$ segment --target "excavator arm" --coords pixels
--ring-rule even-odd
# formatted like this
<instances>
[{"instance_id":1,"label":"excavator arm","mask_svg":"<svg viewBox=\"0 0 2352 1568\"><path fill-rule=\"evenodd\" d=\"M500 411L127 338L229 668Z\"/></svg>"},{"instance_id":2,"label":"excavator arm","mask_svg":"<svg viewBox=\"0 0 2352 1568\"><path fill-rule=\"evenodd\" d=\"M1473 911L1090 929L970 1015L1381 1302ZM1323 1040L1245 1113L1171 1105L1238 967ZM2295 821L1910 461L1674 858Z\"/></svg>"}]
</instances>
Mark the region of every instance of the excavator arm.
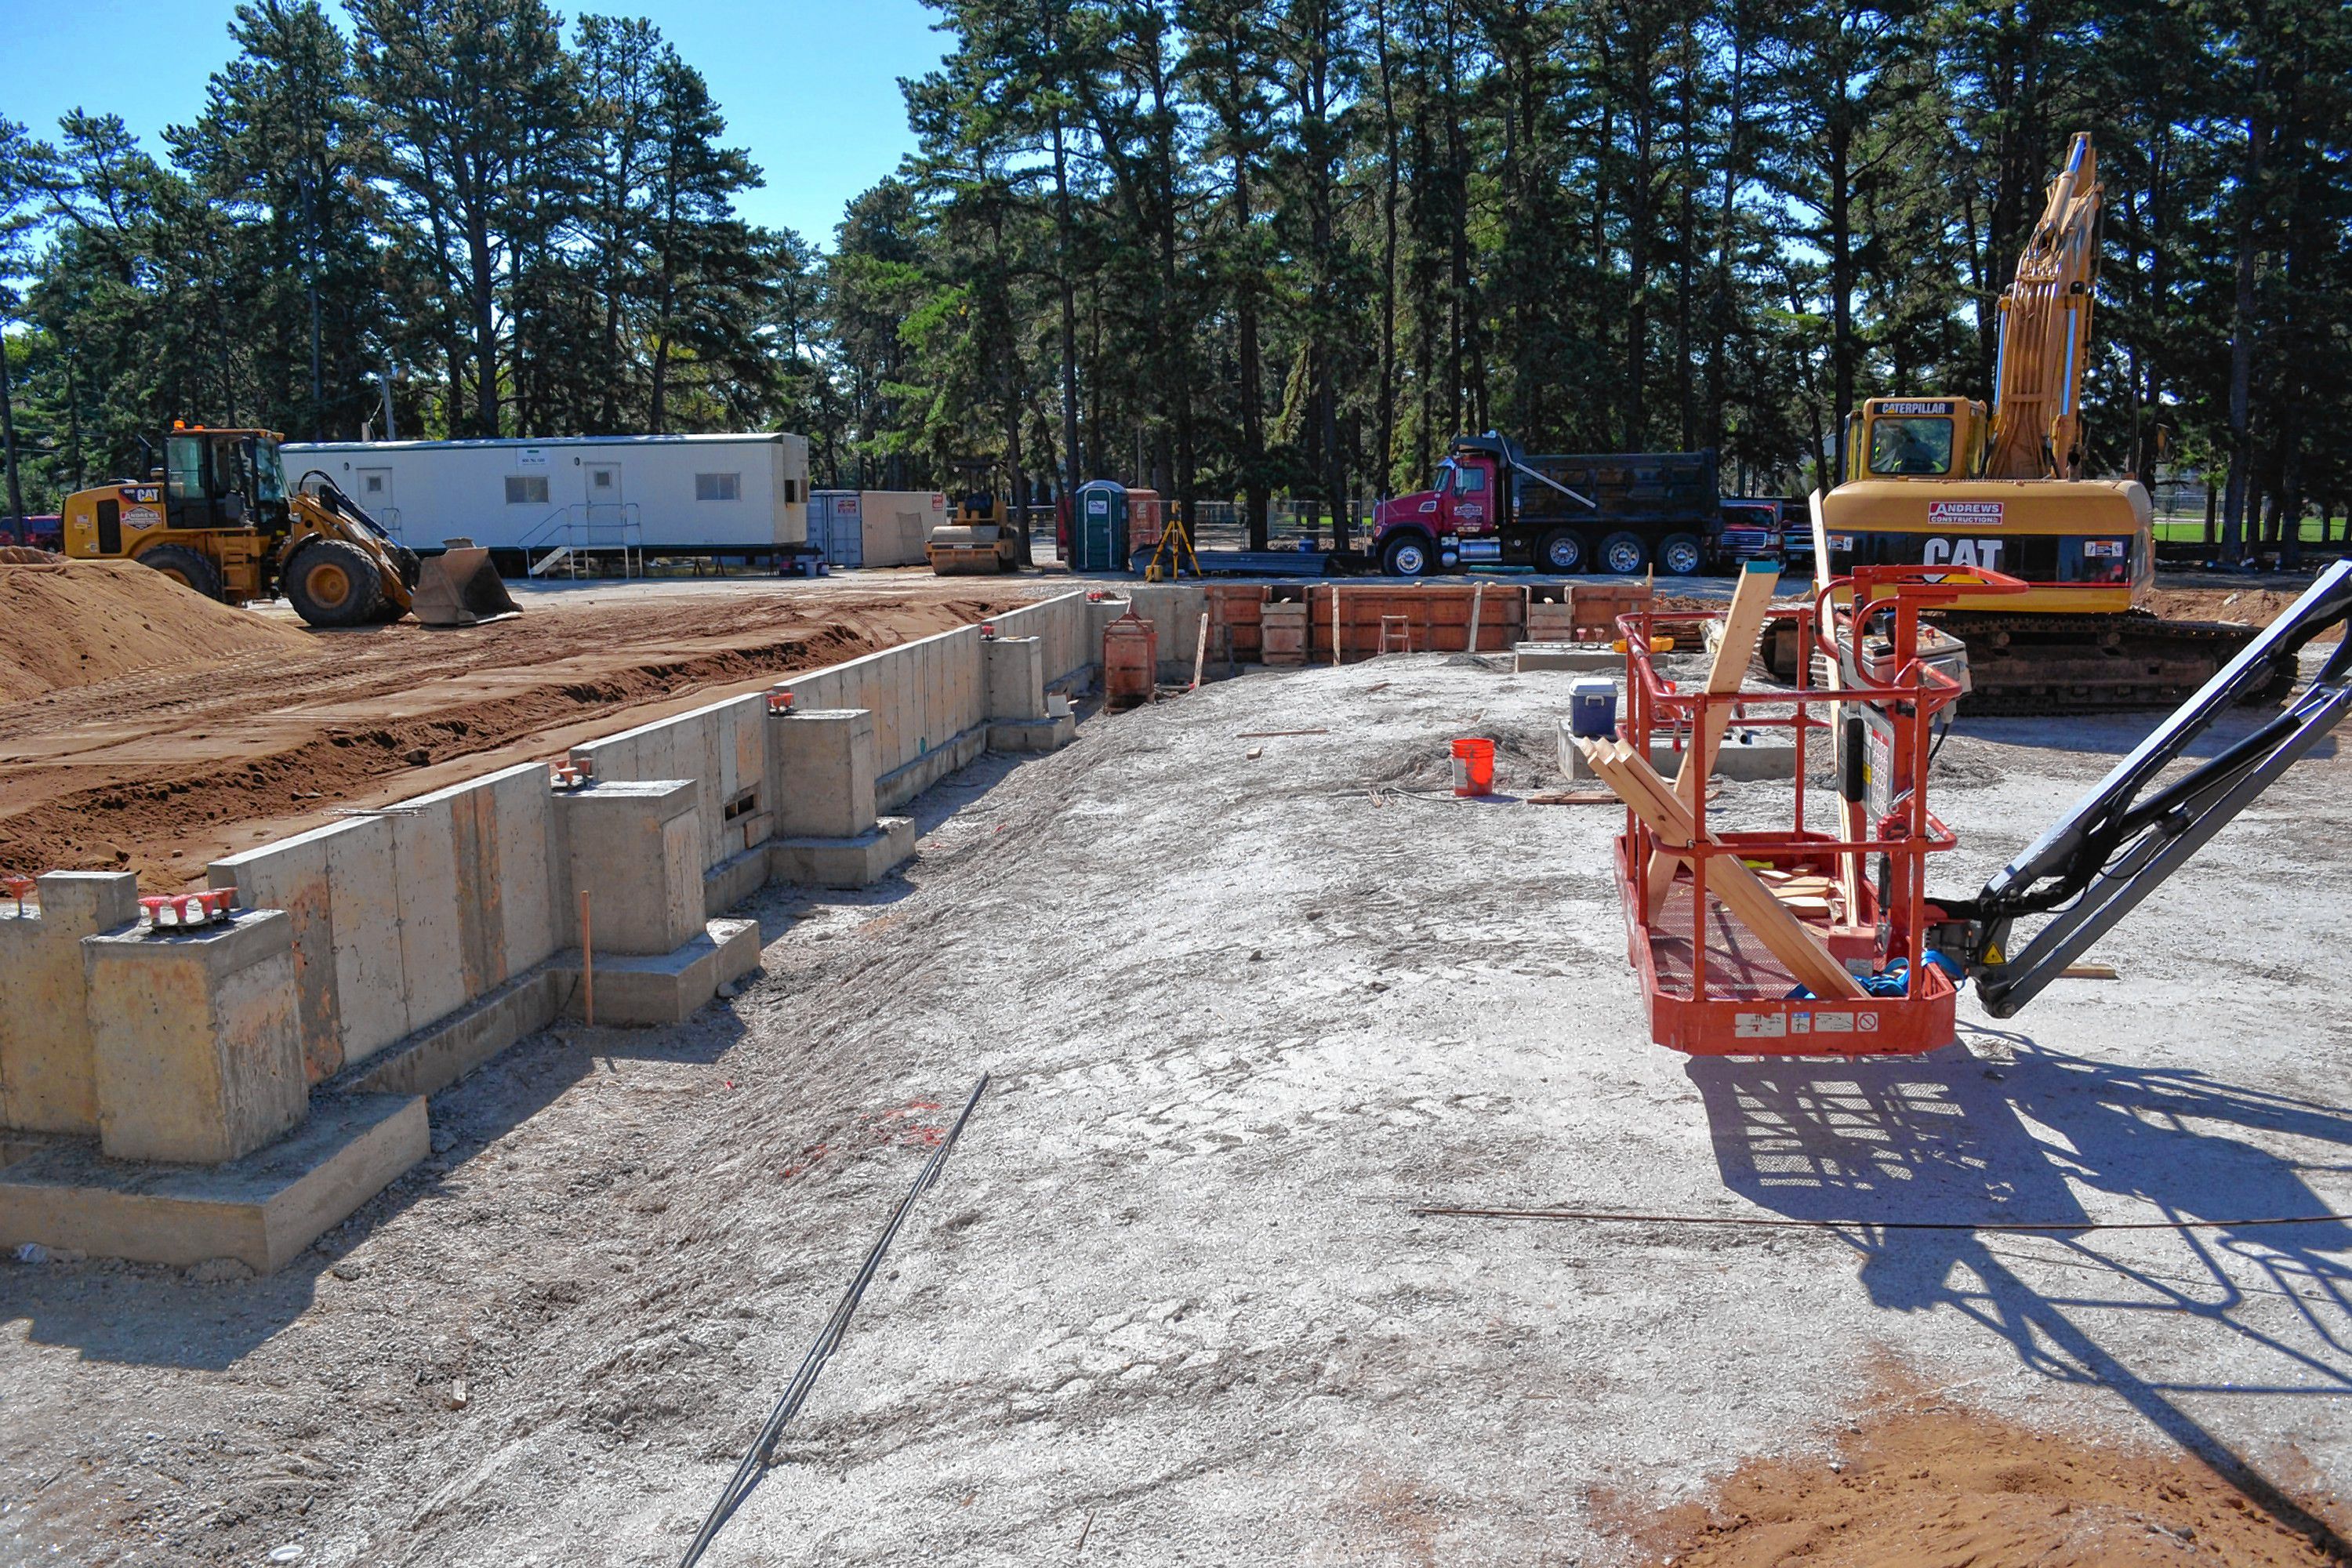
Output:
<instances>
[{"instance_id":1,"label":"excavator arm","mask_svg":"<svg viewBox=\"0 0 2352 1568\"><path fill-rule=\"evenodd\" d=\"M1947 915L1965 927L1958 942L1979 998L1996 1017L2013 1015L2352 712L2352 635L2338 643L2308 686L2281 710L2168 783L2158 779L2217 720L2271 684L2279 669L2294 670L2300 648L2323 632L2352 623L2352 562L2340 562L2122 762L2060 821L1969 900L1940 900ZM2011 946L2013 922L2044 913L2052 918L2029 936Z\"/></svg>"},{"instance_id":2,"label":"excavator arm","mask_svg":"<svg viewBox=\"0 0 2352 1568\"><path fill-rule=\"evenodd\" d=\"M2081 403L2099 259L2102 193L2090 134L2075 134L2064 167L2050 186L2045 209L2021 257L2012 284L2000 300L1991 447L1982 477L1999 479L2080 479L2083 460Z\"/></svg>"}]
</instances>

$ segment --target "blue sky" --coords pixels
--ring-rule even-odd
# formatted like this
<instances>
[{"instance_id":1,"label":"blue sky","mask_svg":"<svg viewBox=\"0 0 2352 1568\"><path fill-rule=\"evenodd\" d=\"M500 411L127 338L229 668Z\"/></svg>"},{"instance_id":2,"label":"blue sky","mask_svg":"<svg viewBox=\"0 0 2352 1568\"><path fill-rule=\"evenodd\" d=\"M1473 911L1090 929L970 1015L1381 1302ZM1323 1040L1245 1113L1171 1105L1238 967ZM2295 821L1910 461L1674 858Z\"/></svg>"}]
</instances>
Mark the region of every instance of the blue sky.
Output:
<instances>
[{"instance_id":1,"label":"blue sky","mask_svg":"<svg viewBox=\"0 0 2352 1568\"><path fill-rule=\"evenodd\" d=\"M729 120L729 143L748 148L768 182L740 204L747 218L771 226L790 226L828 248L845 202L893 170L912 144L897 81L936 66L945 37L929 27L934 15L916 0L640 0L591 8L650 17L688 62L703 72ZM227 58L234 0L14 0L0 36L0 115L25 123L36 136L53 136L58 115L74 108L119 113L159 156L163 127L194 120L202 109L206 78ZM581 8L561 9L568 23Z\"/></svg>"}]
</instances>

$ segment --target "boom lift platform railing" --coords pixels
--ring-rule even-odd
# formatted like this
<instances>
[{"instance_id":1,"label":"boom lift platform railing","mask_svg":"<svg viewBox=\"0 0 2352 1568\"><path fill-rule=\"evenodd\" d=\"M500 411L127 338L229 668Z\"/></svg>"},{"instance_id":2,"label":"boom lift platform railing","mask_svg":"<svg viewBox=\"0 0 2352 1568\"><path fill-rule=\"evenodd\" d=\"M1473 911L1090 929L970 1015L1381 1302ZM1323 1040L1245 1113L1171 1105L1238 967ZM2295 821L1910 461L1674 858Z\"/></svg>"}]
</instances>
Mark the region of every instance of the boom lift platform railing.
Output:
<instances>
[{"instance_id":1,"label":"boom lift platform railing","mask_svg":"<svg viewBox=\"0 0 2352 1568\"><path fill-rule=\"evenodd\" d=\"M1954 847L1958 837L1927 808L1926 783L1937 721L1964 692L1959 680L1921 652L1921 609L1952 603L1963 591L1948 572L1867 566L1822 588L1809 605L1773 610L1772 619L1795 620L1801 645L1819 651L1831 684L1813 685L1813 659L1801 661L1795 688L1683 690L1659 671L1651 650L1655 638L1690 646L1706 613L1642 610L1619 618L1628 653L1626 767L1644 770L1654 742L1675 741L1686 776L1705 780L1727 728L1790 733L1794 776L1786 826L1716 833L1703 787L1686 792L1690 830L1669 840L1632 800L1615 858L1628 922L1629 955L1642 980L1655 1042L1692 1054L1896 1055L1934 1049L1954 1037L1954 976L1931 959L1925 858ZM1853 977L1836 995L1800 980L1798 969L1758 932L1752 884L1760 884L1803 928L1799 940ZM1837 738L1837 789L1827 811L1808 779L1808 755L1824 735ZM1982 572L1984 591L2021 591L2024 584ZM1668 878L1654 864L1663 854L1687 867ZM1851 589L1856 607L1840 611L1832 593Z\"/></svg>"},{"instance_id":2,"label":"boom lift platform railing","mask_svg":"<svg viewBox=\"0 0 2352 1568\"><path fill-rule=\"evenodd\" d=\"M1871 566L1819 585L1811 604L1774 610L1821 658L1801 661L1795 687L1683 691L1654 667L1651 641L1710 619L1704 613L1644 611L1620 617L1628 653L1626 738L1605 775L1629 804L1615 857L1630 943L1656 1043L1696 1055L1891 1055L1935 1050L1955 1038L1958 979L1972 980L1988 1012L2005 1018L2023 1005L2352 710L2352 637L2328 655L2314 680L2284 708L2169 783L2160 776L2228 710L2263 691L2315 636L2352 620L2352 563L2339 563L1973 900L1932 899L1925 890L1928 856L1954 848L1958 837L1929 807L1927 790L1938 726L1964 689L1919 612L1979 595L2021 592L2027 584L1991 571ZM1745 730L1790 731L1795 755L1789 825L1766 831L1713 831L1704 787L1686 793L1686 813L1654 811L1663 781L1647 766L1654 742L1672 738L1703 782L1724 734L1713 713ZM1834 996L1804 983L1730 906L1753 908L1759 883L1854 981ZM1826 733L1835 744L1834 826L1817 826L1806 753ZM2018 939L2015 922L2044 914L2048 923Z\"/></svg>"}]
</instances>

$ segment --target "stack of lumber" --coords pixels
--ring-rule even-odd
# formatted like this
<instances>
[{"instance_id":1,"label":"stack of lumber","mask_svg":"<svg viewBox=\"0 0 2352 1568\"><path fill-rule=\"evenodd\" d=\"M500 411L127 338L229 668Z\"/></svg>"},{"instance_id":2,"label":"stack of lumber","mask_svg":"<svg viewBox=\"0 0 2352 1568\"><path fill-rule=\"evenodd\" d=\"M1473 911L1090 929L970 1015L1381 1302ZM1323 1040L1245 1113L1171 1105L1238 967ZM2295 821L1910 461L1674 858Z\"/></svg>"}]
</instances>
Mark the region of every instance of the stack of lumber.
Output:
<instances>
[{"instance_id":1,"label":"stack of lumber","mask_svg":"<svg viewBox=\"0 0 2352 1568\"><path fill-rule=\"evenodd\" d=\"M1814 995L1826 999L1864 999L1867 993L1831 952L1818 933L1778 898L1759 874L1732 854L1710 858L1707 889ZM1691 849L1699 838L1690 807L1677 797L1672 785L1626 742L1578 740L1591 769L1646 822L1659 841L1661 862L1671 868L1691 858L1675 851ZM1706 842L1719 843L1710 833Z\"/></svg>"}]
</instances>

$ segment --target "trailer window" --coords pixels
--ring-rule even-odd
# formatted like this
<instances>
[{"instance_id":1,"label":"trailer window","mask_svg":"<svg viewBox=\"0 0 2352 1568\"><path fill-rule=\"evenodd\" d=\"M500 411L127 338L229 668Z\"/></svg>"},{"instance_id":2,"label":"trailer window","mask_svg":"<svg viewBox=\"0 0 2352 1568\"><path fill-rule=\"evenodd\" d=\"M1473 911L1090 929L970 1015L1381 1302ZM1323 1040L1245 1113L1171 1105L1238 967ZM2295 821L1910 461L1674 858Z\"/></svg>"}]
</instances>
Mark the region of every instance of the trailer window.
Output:
<instances>
[{"instance_id":1,"label":"trailer window","mask_svg":"<svg viewBox=\"0 0 2352 1568\"><path fill-rule=\"evenodd\" d=\"M740 499L740 473L731 472L719 473L698 473L695 479L696 500L700 501L735 501Z\"/></svg>"},{"instance_id":2,"label":"trailer window","mask_svg":"<svg viewBox=\"0 0 2352 1568\"><path fill-rule=\"evenodd\" d=\"M1875 418L1871 426L1870 470L1873 474L1909 476L1944 474L1950 470L1953 441L1951 420L1939 417Z\"/></svg>"},{"instance_id":3,"label":"trailer window","mask_svg":"<svg viewBox=\"0 0 2352 1568\"><path fill-rule=\"evenodd\" d=\"M548 479L544 476L510 475L505 478L505 500L507 504L548 504L550 493Z\"/></svg>"}]
</instances>

